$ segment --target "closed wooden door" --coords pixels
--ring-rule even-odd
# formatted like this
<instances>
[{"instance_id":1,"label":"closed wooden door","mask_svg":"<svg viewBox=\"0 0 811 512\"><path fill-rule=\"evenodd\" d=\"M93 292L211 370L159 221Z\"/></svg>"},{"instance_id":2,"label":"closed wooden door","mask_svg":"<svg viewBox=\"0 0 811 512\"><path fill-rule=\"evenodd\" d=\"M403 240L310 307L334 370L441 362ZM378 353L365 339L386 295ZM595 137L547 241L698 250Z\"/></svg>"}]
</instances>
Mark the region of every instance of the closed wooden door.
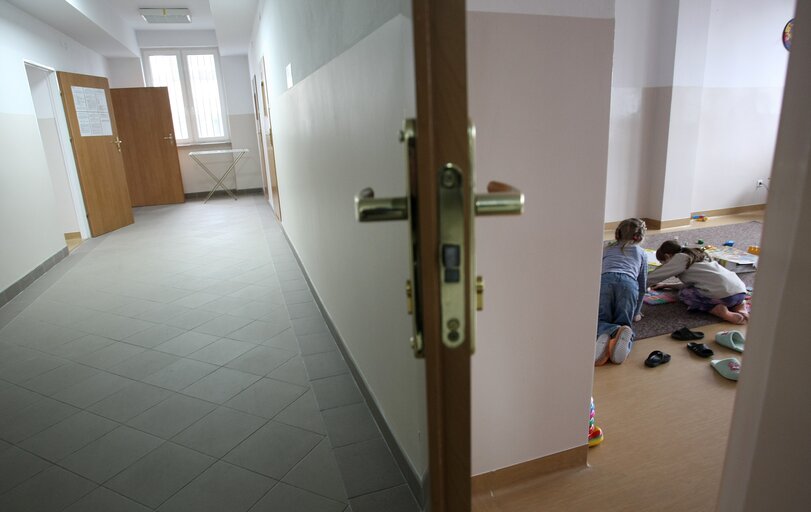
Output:
<instances>
[{"instance_id":1,"label":"closed wooden door","mask_svg":"<svg viewBox=\"0 0 811 512\"><path fill-rule=\"evenodd\" d=\"M126 177L132 206L141 206L182 203L185 199L168 91L167 87L113 88L111 92L120 137L123 141L122 152Z\"/></svg>"},{"instance_id":2,"label":"closed wooden door","mask_svg":"<svg viewBox=\"0 0 811 512\"><path fill-rule=\"evenodd\" d=\"M119 137L107 79L100 77L63 72L56 72L61 92L71 141L91 233L94 237L126 226L134 222L121 151L123 142Z\"/></svg>"},{"instance_id":3,"label":"closed wooden door","mask_svg":"<svg viewBox=\"0 0 811 512\"><path fill-rule=\"evenodd\" d=\"M265 198L269 200L269 195L267 177L265 163L265 156L261 122L261 115L258 98L257 89L257 82L256 75L253 75L252 86L255 114L255 120L260 162L260 171L262 182L263 193Z\"/></svg>"},{"instance_id":4,"label":"closed wooden door","mask_svg":"<svg viewBox=\"0 0 811 512\"><path fill-rule=\"evenodd\" d=\"M280 196L276 169L270 111L270 94L265 65L264 56L260 63L261 83L260 83L263 105L262 137L264 145L265 157L265 161L267 168L267 172L270 179L270 192L271 202L275 215L280 222L282 220L282 216L280 204Z\"/></svg>"}]
</instances>

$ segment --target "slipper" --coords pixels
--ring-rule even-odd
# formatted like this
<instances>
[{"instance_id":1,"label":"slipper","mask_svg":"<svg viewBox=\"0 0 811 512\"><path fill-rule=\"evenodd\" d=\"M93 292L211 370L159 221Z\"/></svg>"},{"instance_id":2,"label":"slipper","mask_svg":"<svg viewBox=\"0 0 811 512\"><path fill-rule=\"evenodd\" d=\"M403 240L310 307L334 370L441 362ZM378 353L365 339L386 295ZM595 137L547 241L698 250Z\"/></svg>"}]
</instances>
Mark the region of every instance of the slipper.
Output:
<instances>
[{"instance_id":1,"label":"slipper","mask_svg":"<svg viewBox=\"0 0 811 512\"><path fill-rule=\"evenodd\" d=\"M712 367L722 376L730 380L738 381L741 365L737 358L727 358L720 360L711 360Z\"/></svg>"},{"instance_id":2,"label":"slipper","mask_svg":"<svg viewBox=\"0 0 811 512\"><path fill-rule=\"evenodd\" d=\"M658 350L652 351L644 363L646 367L655 367L661 364L664 364L670 361L671 357L670 355Z\"/></svg>"},{"instance_id":3,"label":"slipper","mask_svg":"<svg viewBox=\"0 0 811 512\"><path fill-rule=\"evenodd\" d=\"M706 344L700 343L691 342L686 345L687 349L691 351L697 355L704 358L711 357L714 353Z\"/></svg>"},{"instance_id":4,"label":"slipper","mask_svg":"<svg viewBox=\"0 0 811 512\"><path fill-rule=\"evenodd\" d=\"M704 332L691 331L686 327L682 327L684 328L679 329L671 334L671 337L677 340L682 341L688 341L702 339L704 338Z\"/></svg>"},{"instance_id":5,"label":"slipper","mask_svg":"<svg viewBox=\"0 0 811 512\"><path fill-rule=\"evenodd\" d=\"M729 331L721 331L716 334L716 341L718 344L736 351L739 352L744 352L745 339L740 331L733 330Z\"/></svg>"}]
</instances>

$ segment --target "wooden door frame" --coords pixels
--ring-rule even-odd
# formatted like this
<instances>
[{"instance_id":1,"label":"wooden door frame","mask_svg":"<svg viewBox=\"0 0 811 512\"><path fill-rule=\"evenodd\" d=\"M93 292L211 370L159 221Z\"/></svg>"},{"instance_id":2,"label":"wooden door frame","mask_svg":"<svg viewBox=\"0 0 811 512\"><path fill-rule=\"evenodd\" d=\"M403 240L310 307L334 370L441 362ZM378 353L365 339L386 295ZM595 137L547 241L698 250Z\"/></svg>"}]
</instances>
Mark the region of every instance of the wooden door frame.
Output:
<instances>
[{"instance_id":1,"label":"wooden door frame","mask_svg":"<svg viewBox=\"0 0 811 512\"><path fill-rule=\"evenodd\" d=\"M474 334L470 321L464 323L465 344L455 349L449 349L442 343L440 292L439 245L437 196L440 170L446 163L453 163L461 170L465 185L470 181L467 100L466 34L466 9L464 0L450 0L439 2L428 0L413 0L413 17L417 118L417 163L418 225L422 274L420 296L423 318L423 336L425 348L429 447L430 501L432 512L468 512L471 508L471 414L470 371L471 341ZM466 247L472 247L472 219L466 214L465 223ZM470 268L472 251L464 250L464 268ZM470 194L465 192L465 211L470 212ZM470 311L470 294L466 295L466 310Z\"/></svg>"}]
</instances>

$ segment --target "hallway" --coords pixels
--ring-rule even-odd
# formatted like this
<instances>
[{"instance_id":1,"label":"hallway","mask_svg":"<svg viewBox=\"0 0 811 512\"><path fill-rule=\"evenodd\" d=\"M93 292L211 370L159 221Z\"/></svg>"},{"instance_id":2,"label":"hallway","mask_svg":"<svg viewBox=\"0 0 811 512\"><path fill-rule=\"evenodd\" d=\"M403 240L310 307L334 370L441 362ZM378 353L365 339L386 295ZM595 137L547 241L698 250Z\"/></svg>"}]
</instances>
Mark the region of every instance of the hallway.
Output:
<instances>
[{"instance_id":1,"label":"hallway","mask_svg":"<svg viewBox=\"0 0 811 512\"><path fill-rule=\"evenodd\" d=\"M229 199L136 209L136 224L85 243L0 311L0 511L288 511L317 512L414 511L419 510L329 331L281 229L262 196L244 196L235 202Z\"/></svg>"}]
</instances>

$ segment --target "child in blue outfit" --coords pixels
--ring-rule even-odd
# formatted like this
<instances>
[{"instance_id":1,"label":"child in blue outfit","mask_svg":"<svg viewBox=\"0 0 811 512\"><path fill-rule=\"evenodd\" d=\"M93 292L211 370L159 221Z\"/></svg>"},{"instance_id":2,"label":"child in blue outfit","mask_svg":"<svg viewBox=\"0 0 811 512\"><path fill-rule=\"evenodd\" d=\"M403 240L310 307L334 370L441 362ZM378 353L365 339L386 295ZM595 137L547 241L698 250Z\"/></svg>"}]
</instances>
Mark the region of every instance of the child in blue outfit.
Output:
<instances>
[{"instance_id":1,"label":"child in blue outfit","mask_svg":"<svg viewBox=\"0 0 811 512\"><path fill-rule=\"evenodd\" d=\"M601 284L600 291L595 366L601 366L609 360L616 364L624 362L631 350L634 342L634 335L630 324L641 319L641 309L646 288L647 268L647 258L645 252L640 246L646 232L644 220L637 218L630 218L622 221L615 231L615 240L606 246L603 251Z\"/></svg>"}]
</instances>

